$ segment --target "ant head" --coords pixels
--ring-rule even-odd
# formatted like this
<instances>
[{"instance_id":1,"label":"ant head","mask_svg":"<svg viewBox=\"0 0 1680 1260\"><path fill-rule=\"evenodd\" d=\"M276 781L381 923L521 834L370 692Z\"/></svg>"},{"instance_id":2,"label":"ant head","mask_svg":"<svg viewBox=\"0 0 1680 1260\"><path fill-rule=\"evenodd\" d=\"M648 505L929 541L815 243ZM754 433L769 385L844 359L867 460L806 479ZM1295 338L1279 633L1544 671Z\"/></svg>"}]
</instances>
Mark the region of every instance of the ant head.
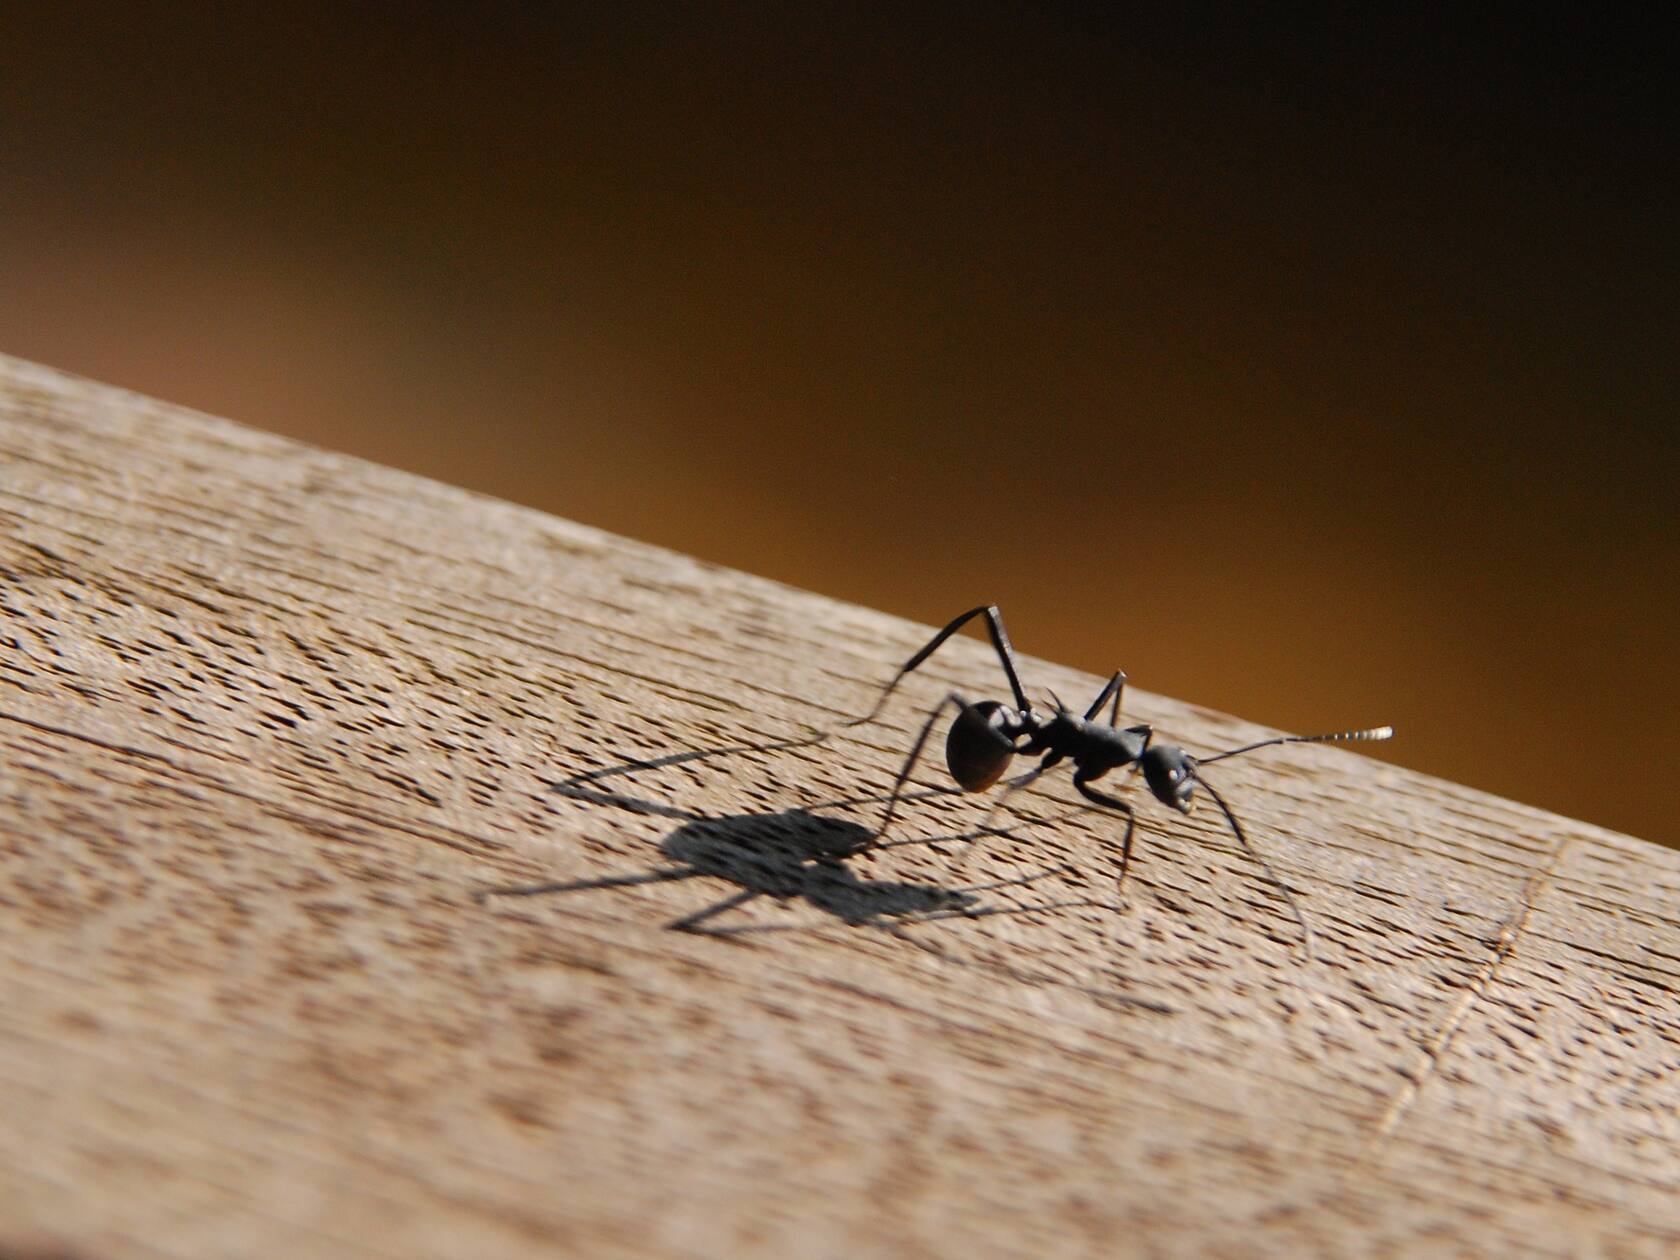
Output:
<instances>
[{"instance_id":1,"label":"ant head","mask_svg":"<svg viewBox=\"0 0 1680 1260\"><path fill-rule=\"evenodd\" d=\"M1170 745L1152 744L1141 753L1140 765L1151 792L1162 803L1185 813L1190 811L1196 780L1193 759L1180 748Z\"/></svg>"},{"instance_id":2,"label":"ant head","mask_svg":"<svg viewBox=\"0 0 1680 1260\"><path fill-rule=\"evenodd\" d=\"M1020 716L1001 702L988 700L972 705L965 704L950 728L946 748L947 765L953 778L965 791L976 792L991 787L1004 775L1014 755L1014 744L1003 728L1020 724Z\"/></svg>"}]
</instances>

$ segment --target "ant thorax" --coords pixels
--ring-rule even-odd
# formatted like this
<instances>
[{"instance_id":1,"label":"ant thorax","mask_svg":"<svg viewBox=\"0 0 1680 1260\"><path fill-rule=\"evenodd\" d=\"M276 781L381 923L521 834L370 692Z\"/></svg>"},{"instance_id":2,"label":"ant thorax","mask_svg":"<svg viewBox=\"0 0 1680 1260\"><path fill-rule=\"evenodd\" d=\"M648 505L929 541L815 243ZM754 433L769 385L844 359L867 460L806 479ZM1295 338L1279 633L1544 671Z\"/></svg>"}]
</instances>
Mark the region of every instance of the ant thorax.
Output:
<instances>
[{"instance_id":1,"label":"ant thorax","mask_svg":"<svg viewBox=\"0 0 1680 1260\"><path fill-rule=\"evenodd\" d=\"M1066 716L1065 720L1076 728L1074 746L1068 749L1068 754L1086 773L1089 778L1095 778L1110 771L1136 762L1147 747L1151 731L1148 726L1117 728L1097 722Z\"/></svg>"}]
</instances>

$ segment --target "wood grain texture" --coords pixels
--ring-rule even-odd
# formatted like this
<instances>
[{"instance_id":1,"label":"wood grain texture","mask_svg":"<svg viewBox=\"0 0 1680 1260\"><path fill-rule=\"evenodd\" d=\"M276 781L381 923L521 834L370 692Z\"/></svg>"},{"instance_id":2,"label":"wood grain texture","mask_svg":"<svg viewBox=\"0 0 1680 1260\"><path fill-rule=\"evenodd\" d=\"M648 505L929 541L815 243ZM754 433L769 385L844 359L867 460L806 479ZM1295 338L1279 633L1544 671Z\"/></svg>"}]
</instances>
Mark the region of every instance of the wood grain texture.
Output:
<instances>
[{"instance_id":1,"label":"wood grain texture","mask_svg":"<svg viewBox=\"0 0 1680 1260\"><path fill-rule=\"evenodd\" d=\"M170 1256L1671 1255L1680 1250L1679 854L1327 747L1278 748L1224 765L1218 780L1315 925L1316 956L1303 961L1289 913L1208 809L1172 815L1135 791L1144 832L1123 909L1111 903L1117 825L1076 805L1065 776L1026 798L1009 833L966 844L984 801L926 794L906 811L894 846L842 862L812 860L862 834L926 710L953 686L993 694L998 670L982 642L958 640L906 684L877 724L801 739L859 713L928 629L27 365L0 359L0 1256ZM1259 727L1132 690L1127 710L1196 750L1257 738ZM1088 695L1101 681L1029 658L1029 685Z\"/></svg>"}]
</instances>

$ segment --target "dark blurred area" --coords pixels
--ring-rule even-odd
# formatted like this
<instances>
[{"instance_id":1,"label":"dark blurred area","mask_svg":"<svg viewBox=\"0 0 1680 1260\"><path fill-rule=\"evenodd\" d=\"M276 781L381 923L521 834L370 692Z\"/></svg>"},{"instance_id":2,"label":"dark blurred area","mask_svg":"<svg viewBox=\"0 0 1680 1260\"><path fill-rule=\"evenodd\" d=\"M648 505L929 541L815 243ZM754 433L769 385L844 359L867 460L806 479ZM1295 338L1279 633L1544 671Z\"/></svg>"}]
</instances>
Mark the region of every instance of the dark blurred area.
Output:
<instances>
[{"instance_id":1,"label":"dark blurred area","mask_svg":"<svg viewBox=\"0 0 1680 1260\"><path fill-rule=\"evenodd\" d=\"M781 11L421 4L342 8L6 6L0 34L0 349L929 623L996 599L1021 649L1296 731L1392 722L1401 733L1379 756L1660 841L1680 842L1674 799L1680 301L1676 77L1670 40L1601 8L1498 22L1347 12L1310 27L1228 8L1175 19L1154 10L801 6Z\"/></svg>"}]
</instances>

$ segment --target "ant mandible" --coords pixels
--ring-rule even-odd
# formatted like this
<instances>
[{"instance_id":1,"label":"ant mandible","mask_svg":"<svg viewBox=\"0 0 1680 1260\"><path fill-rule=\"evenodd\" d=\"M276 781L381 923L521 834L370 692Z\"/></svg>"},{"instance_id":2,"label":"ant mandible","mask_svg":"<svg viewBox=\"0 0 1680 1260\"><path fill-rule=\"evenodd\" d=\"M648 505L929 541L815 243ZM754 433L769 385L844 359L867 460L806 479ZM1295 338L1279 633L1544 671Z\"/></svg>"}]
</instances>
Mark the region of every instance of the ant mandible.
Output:
<instances>
[{"instance_id":1,"label":"ant mandible","mask_svg":"<svg viewBox=\"0 0 1680 1260\"><path fill-rule=\"evenodd\" d=\"M1131 857L1137 815L1128 803L1091 785L1109 772L1129 766L1141 771L1152 794L1161 803L1188 815L1199 785L1224 815L1240 845L1287 901L1300 928L1303 951L1310 954L1311 929L1292 893L1250 842L1234 812L1201 771L1208 764L1277 744L1388 740L1394 733L1388 726L1310 736L1282 736L1262 740L1206 757L1195 757L1176 745L1155 742L1151 725L1117 726L1126 674L1117 670L1081 715L1074 714L1051 692L1056 712L1043 715L1030 704L1019 678L1013 650L996 604L969 609L944 627L889 680L870 713L846 725L859 725L875 719L899 683L972 619L982 616L1012 693L1015 705L988 699L973 704L957 693L952 693L930 713L895 781L876 839L884 835L893 821L905 787L933 729L949 705L959 709L946 741L946 759L951 775L965 792L982 792L1000 782L1015 756L1043 757L1035 769L1009 785L993 809L1064 760L1072 763L1074 788L1092 805L1126 815L1117 885L1123 885ZM1099 716L1106 703L1110 706L1106 724Z\"/></svg>"}]
</instances>

